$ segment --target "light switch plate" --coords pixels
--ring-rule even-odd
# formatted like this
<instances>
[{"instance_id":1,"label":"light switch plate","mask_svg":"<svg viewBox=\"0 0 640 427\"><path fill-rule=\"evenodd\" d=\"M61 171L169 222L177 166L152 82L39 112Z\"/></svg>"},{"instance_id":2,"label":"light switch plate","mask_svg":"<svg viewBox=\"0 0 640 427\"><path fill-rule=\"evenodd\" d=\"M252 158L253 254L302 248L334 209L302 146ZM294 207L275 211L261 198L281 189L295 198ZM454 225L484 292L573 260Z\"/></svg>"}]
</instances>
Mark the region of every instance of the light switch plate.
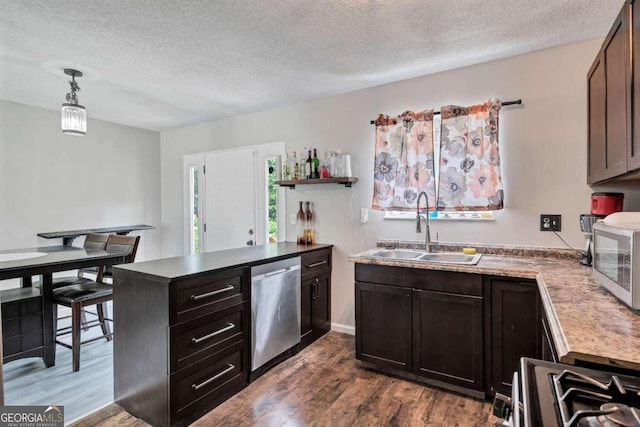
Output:
<instances>
[{"instance_id":1,"label":"light switch plate","mask_svg":"<svg viewBox=\"0 0 640 427\"><path fill-rule=\"evenodd\" d=\"M361 211L361 223L364 224L368 222L368 209L364 208L362 208Z\"/></svg>"}]
</instances>

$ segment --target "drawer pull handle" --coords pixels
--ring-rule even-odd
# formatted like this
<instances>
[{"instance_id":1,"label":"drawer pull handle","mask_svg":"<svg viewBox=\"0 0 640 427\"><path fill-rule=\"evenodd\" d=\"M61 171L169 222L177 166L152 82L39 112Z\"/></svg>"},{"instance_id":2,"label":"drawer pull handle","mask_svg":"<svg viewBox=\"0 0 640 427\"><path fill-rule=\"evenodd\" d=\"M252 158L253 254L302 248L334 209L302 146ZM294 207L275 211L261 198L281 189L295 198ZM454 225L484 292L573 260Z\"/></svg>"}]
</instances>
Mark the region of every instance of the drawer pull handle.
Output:
<instances>
[{"instance_id":1,"label":"drawer pull handle","mask_svg":"<svg viewBox=\"0 0 640 427\"><path fill-rule=\"evenodd\" d=\"M222 333L230 330L234 328L235 328L235 324L228 322L226 326L221 329L199 338L192 338L192 343L197 344L201 342L216 336Z\"/></svg>"},{"instance_id":2,"label":"drawer pull handle","mask_svg":"<svg viewBox=\"0 0 640 427\"><path fill-rule=\"evenodd\" d=\"M227 368L210 378L198 384L192 384L192 389L195 391L207 385L216 380L227 373L232 371L236 367L232 364L227 363Z\"/></svg>"},{"instance_id":3,"label":"drawer pull handle","mask_svg":"<svg viewBox=\"0 0 640 427\"><path fill-rule=\"evenodd\" d=\"M310 264L309 264L305 267L309 268L312 268L320 266L320 265L327 264L327 261L325 260L322 261Z\"/></svg>"},{"instance_id":4,"label":"drawer pull handle","mask_svg":"<svg viewBox=\"0 0 640 427\"><path fill-rule=\"evenodd\" d=\"M215 291L214 291L203 294L197 295L191 295L191 297L190 297L192 301L196 301L205 298L216 295L222 293L230 291L234 289L234 285L230 285L226 287Z\"/></svg>"}]
</instances>

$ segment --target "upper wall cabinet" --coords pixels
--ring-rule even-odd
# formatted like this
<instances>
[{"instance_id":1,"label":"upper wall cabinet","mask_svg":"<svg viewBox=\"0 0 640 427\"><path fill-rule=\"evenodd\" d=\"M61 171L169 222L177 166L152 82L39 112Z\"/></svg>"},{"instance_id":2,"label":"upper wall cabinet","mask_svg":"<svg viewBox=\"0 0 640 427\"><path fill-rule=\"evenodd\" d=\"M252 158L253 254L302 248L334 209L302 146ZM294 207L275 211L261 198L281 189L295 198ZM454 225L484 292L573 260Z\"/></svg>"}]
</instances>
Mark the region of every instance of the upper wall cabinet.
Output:
<instances>
[{"instance_id":1,"label":"upper wall cabinet","mask_svg":"<svg viewBox=\"0 0 640 427\"><path fill-rule=\"evenodd\" d=\"M616 181L626 179L640 168L640 5L631 0L624 4L587 75L588 91L588 159L587 184L595 184L610 180Z\"/></svg>"}]
</instances>

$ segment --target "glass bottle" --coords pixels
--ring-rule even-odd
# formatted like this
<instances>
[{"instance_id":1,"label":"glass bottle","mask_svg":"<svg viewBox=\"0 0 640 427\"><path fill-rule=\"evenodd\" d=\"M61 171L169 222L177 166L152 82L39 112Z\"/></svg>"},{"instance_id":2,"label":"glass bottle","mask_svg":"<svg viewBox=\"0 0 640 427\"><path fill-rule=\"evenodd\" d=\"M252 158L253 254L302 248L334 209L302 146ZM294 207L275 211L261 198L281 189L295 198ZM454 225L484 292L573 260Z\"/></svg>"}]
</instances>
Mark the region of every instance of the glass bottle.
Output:
<instances>
[{"instance_id":1,"label":"glass bottle","mask_svg":"<svg viewBox=\"0 0 640 427\"><path fill-rule=\"evenodd\" d=\"M293 180L298 180L299 178L299 167L296 156L296 151L293 151L293 157L292 161L293 167Z\"/></svg>"},{"instance_id":2,"label":"glass bottle","mask_svg":"<svg viewBox=\"0 0 640 427\"><path fill-rule=\"evenodd\" d=\"M297 213L296 221L297 227L297 244L306 244L306 215L303 209L303 203L301 200L299 203L299 209Z\"/></svg>"},{"instance_id":3,"label":"glass bottle","mask_svg":"<svg viewBox=\"0 0 640 427\"><path fill-rule=\"evenodd\" d=\"M314 177L312 168L313 162L311 155L311 150L308 150L308 157L305 164L305 178L307 179L311 179Z\"/></svg>"},{"instance_id":4,"label":"glass bottle","mask_svg":"<svg viewBox=\"0 0 640 427\"><path fill-rule=\"evenodd\" d=\"M306 213L305 211L306 221L306 244L315 244L315 219L313 213L311 209L311 202L305 202L305 207Z\"/></svg>"},{"instance_id":5,"label":"glass bottle","mask_svg":"<svg viewBox=\"0 0 640 427\"><path fill-rule=\"evenodd\" d=\"M283 161L282 162L282 168L281 179L285 181L291 180L289 165L290 163L289 158L287 153L285 153L285 157Z\"/></svg>"},{"instance_id":6,"label":"glass bottle","mask_svg":"<svg viewBox=\"0 0 640 427\"><path fill-rule=\"evenodd\" d=\"M317 155L317 149L313 148L313 177L316 179L320 178L320 163L319 159Z\"/></svg>"}]
</instances>

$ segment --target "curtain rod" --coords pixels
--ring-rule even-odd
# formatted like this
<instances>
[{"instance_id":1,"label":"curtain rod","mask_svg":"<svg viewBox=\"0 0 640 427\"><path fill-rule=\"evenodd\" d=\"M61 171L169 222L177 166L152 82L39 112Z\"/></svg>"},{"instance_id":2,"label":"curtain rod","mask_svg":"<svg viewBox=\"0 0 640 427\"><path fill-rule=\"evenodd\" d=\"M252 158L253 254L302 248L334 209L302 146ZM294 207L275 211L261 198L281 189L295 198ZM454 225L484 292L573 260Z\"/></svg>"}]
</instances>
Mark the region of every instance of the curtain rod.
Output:
<instances>
[{"instance_id":1,"label":"curtain rod","mask_svg":"<svg viewBox=\"0 0 640 427\"><path fill-rule=\"evenodd\" d=\"M520 99L516 99L518 100L502 102L502 106L514 105L518 105L522 104L522 100ZM441 113L440 111L436 111L432 114L436 115L440 115ZM375 120L371 120L370 123L371 124L375 124Z\"/></svg>"}]
</instances>

